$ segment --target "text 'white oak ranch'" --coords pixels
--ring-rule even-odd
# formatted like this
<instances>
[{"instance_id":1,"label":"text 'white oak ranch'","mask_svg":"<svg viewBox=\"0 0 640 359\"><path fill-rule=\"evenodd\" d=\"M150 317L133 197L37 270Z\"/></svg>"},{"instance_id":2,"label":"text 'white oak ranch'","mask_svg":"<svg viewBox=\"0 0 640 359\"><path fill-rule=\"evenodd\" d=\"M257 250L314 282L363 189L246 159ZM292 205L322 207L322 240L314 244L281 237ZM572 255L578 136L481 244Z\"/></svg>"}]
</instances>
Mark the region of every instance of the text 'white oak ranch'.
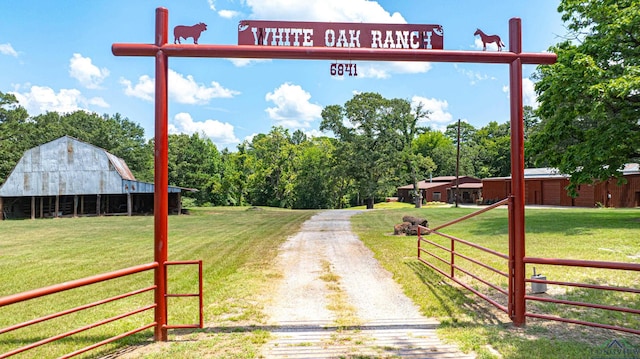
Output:
<instances>
[{"instance_id":1,"label":"text 'white oak ranch'","mask_svg":"<svg viewBox=\"0 0 640 359\"><path fill-rule=\"evenodd\" d=\"M290 47L321 47L391 49L414 49L443 50L443 30L441 25L426 24L383 24L299 22L263 21L244 20L239 22L238 29L238 45L252 45Z\"/></svg>"}]
</instances>

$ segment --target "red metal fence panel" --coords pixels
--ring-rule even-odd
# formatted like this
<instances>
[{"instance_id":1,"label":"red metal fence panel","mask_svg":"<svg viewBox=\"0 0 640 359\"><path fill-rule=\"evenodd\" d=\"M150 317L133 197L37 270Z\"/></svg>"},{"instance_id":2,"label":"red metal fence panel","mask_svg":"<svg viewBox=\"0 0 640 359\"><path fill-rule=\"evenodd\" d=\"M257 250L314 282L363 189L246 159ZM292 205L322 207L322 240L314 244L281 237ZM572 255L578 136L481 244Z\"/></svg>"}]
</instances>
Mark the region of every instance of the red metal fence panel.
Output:
<instances>
[{"instance_id":1,"label":"red metal fence panel","mask_svg":"<svg viewBox=\"0 0 640 359\"><path fill-rule=\"evenodd\" d=\"M509 314L509 307L502 304L495 300L456 277L456 271L460 272L508 297L508 292L500 286L490 282L464 268L456 263L456 258L462 259L468 262L481 267L487 269L504 277L509 278L510 274L505 272L462 253L456 247L456 243L488 253L505 261L505 268L510 256L486 247L446 234L440 232L441 229L479 215L509 202L509 199L505 199L492 205L462 217L433 228L418 226L418 259L423 263L469 290L504 312ZM422 237L422 233L433 234L449 239L449 248ZM449 259L445 259L429 250L429 246L437 248L450 254ZM433 258L449 267L449 273L446 272L429 261L428 258ZM423 247L424 243L428 247Z\"/></svg>"},{"instance_id":2,"label":"red metal fence panel","mask_svg":"<svg viewBox=\"0 0 640 359\"><path fill-rule=\"evenodd\" d=\"M166 324L165 328L169 329L188 328L204 328L203 301L203 281L202 260L192 260L190 261L173 261L165 262L164 271L165 269L165 281L168 276L166 272L168 266L173 265L198 265L198 293L177 294L175 293L172 294L168 293L165 294L166 297L198 297L199 301L199 324L190 324L172 325ZM168 309L165 313L165 318L168 318ZM166 284L164 288L169 288Z\"/></svg>"},{"instance_id":3,"label":"red metal fence panel","mask_svg":"<svg viewBox=\"0 0 640 359\"><path fill-rule=\"evenodd\" d=\"M620 262L612 262L585 260L575 260L552 258L545 258L525 257L524 261L528 264L548 265L555 266L606 269L611 270L640 272L640 264ZM597 309L621 313L626 313L634 315L638 315L638 323L640 323L640 309L619 306L552 298L542 297L531 295L527 295L524 300L558 304L569 306ZM539 279L525 279L525 282L546 284L570 287L584 288L608 292L618 292L636 294L640 294L640 289L606 285L582 283L555 281ZM594 327L609 329L636 334L640 335L640 331L637 327L631 328L618 325L612 325L583 320L574 319L531 312L527 311L525 316L537 318L565 322ZM628 303L635 303L639 302L640 297L635 300L627 300Z\"/></svg>"},{"instance_id":4,"label":"red metal fence panel","mask_svg":"<svg viewBox=\"0 0 640 359\"><path fill-rule=\"evenodd\" d=\"M6 306L57 293L114 279L159 268L157 261L115 271L37 289L0 298L0 307ZM155 309L158 305L154 303L75 329L40 340L4 353L0 353L0 359L6 358L79 333L131 316L147 311ZM59 312L47 315L24 322L15 324L5 328L0 328L0 335L74 313L147 292L158 290L156 284L147 287L79 306ZM202 260L196 261L182 261L166 262L162 269L166 283L166 266L171 265L198 265L198 294L168 294L165 296L186 296L199 298L199 323L191 325L165 325L163 329L186 328L203 328L203 307ZM155 321L132 330L112 337L65 355L61 358L69 358L158 325Z\"/></svg>"},{"instance_id":5,"label":"red metal fence panel","mask_svg":"<svg viewBox=\"0 0 640 359\"><path fill-rule=\"evenodd\" d=\"M105 281L150 270L155 269L160 265L156 262L145 264L80 279L37 289L0 298L0 307L7 306L32 299L49 295ZM93 328L155 308L156 304L151 304L123 314L104 320L64 333L40 340L34 343L0 354L1 359L50 343ZM2 334L59 317L91 308L107 303L156 289L156 285L142 289L63 311L1 329L0 334ZM131 334L145 329L156 324L156 322L136 329ZM91 349L84 348L77 351L76 355ZM113 341L108 339L104 344Z\"/></svg>"},{"instance_id":6,"label":"red metal fence panel","mask_svg":"<svg viewBox=\"0 0 640 359\"><path fill-rule=\"evenodd\" d=\"M517 276L512 269L512 258L515 252L510 247L509 256L468 241L440 232L439 230L483 213L507 202L512 203L507 199L465 216L433 228L419 227L418 240L418 259L422 262L441 274L449 278L501 310L509 314L515 323L514 314L518 299L524 302L522 313L527 317L564 322L625 332L636 334L640 334L640 330L632 324L627 326L600 323L591 321L539 313L527 310L526 301L550 303L560 305L624 313L632 316L637 315L640 323L640 309L622 306L597 303L589 303L580 301L522 294L521 298L517 298L513 282L520 282L522 287L527 283L535 283L549 285L582 288L608 292L627 293L634 295L640 294L640 289L610 285L550 280L539 278L526 278L522 275ZM547 258L522 257L523 264L532 264L554 266L573 267L640 272L640 264L633 263ZM508 261L509 273L506 273L467 255L461 254L455 247L456 243L477 249ZM508 278L509 286L507 290L456 264L456 258L463 259L468 262ZM468 283L456 277L456 272L460 272L496 291L506 296L508 303L506 307L479 290L475 289ZM450 246L448 247L423 237L422 233L435 234L450 240ZM433 248L450 254L450 260L434 253ZM444 264L449 267L449 273L433 263L428 259L433 259L438 263ZM627 300L626 303L638 303L640 300Z\"/></svg>"}]
</instances>

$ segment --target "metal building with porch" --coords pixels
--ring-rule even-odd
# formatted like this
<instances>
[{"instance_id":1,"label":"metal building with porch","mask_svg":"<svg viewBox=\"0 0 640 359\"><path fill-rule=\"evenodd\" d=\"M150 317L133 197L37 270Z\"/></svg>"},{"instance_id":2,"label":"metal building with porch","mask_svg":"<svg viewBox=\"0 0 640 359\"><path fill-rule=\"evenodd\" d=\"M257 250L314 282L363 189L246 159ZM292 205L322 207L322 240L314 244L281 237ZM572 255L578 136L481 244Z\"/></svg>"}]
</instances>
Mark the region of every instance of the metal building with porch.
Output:
<instances>
[{"instance_id":1,"label":"metal building with porch","mask_svg":"<svg viewBox=\"0 0 640 359\"><path fill-rule=\"evenodd\" d=\"M430 179L417 182L418 188L424 201L429 202L444 202L453 203L455 200L455 193L459 190L460 197L459 199L460 203L476 203L477 200L482 197L482 183L480 179L469 176L461 176L456 180L456 176L438 176ZM413 192L413 184L397 187L397 196L401 202L414 203Z\"/></svg>"},{"instance_id":2,"label":"metal building with porch","mask_svg":"<svg viewBox=\"0 0 640 359\"><path fill-rule=\"evenodd\" d=\"M64 136L55 140L27 150L0 189L0 219L27 218L55 218L65 216L84 216L152 214L154 207L154 184L137 181L124 160L98 147L69 136ZM181 188L169 186L169 213L181 213Z\"/></svg>"}]
</instances>

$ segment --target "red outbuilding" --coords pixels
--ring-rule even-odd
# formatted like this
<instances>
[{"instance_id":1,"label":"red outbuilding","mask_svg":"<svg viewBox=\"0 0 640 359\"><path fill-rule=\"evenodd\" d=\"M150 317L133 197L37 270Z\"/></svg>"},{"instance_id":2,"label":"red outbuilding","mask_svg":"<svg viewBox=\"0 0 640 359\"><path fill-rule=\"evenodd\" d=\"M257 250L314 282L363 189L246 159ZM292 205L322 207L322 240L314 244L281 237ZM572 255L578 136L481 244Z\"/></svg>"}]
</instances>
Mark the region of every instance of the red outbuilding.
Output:
<instances>
[{"instance_id":1,"label":"red outbuilding","mask_svg":"<svg viewBox=\"0 0 640 359\"><path fill-rule=\"evenodd\" d=\"M566 189L569 184L569 176L559 173L557 169L549 168L524 169L525 185L525 205L546 205L588 207L604 206L609 207L640 207L640 166L636 163L626 164L622 172L625 183L618 184L616 178L603 182L595 182L591 184L583 184L578 187L578 197L572 198ZM483 178L483 203L492 203L505 198L511 193L511 177Z\"/></svg>"},{"instance_id":2,"label":"red outbuilding","mask_svg":"<svg viewBox=\"0 0 640 359\"><path fill-rule=\"evenodd\" d=\"M482 197L482 181L478 178L467 176L459 176L456 186L456 176L441 176L418 182L418 188L422 195L423 201L430 202L443 202L454 203L456 190L459 190L459 203L474 203ZM413 184L397 187L398 201L409 203L414 203L413 190Z\"/></svg>"}]
</instances>

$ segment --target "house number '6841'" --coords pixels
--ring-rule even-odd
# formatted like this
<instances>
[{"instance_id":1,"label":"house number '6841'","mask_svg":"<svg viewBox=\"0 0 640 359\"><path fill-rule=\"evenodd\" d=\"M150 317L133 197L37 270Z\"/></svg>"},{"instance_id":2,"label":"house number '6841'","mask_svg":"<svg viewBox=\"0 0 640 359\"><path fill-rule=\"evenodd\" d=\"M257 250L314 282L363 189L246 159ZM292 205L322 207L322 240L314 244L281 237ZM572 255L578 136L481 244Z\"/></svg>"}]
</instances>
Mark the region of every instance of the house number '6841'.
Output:
<instances>
[{"instance_id":1,"label":"house number '6841'","mask_svg":"<svg viewBox=\"0 0 640 359\"><path fill-rule=\"evenodd\" d=\"M332 63L330 66L330 74L333 76L342 76L346 75L351 76L357 76L357 64L347 63Z\"/></svg>"}]
</instances>

